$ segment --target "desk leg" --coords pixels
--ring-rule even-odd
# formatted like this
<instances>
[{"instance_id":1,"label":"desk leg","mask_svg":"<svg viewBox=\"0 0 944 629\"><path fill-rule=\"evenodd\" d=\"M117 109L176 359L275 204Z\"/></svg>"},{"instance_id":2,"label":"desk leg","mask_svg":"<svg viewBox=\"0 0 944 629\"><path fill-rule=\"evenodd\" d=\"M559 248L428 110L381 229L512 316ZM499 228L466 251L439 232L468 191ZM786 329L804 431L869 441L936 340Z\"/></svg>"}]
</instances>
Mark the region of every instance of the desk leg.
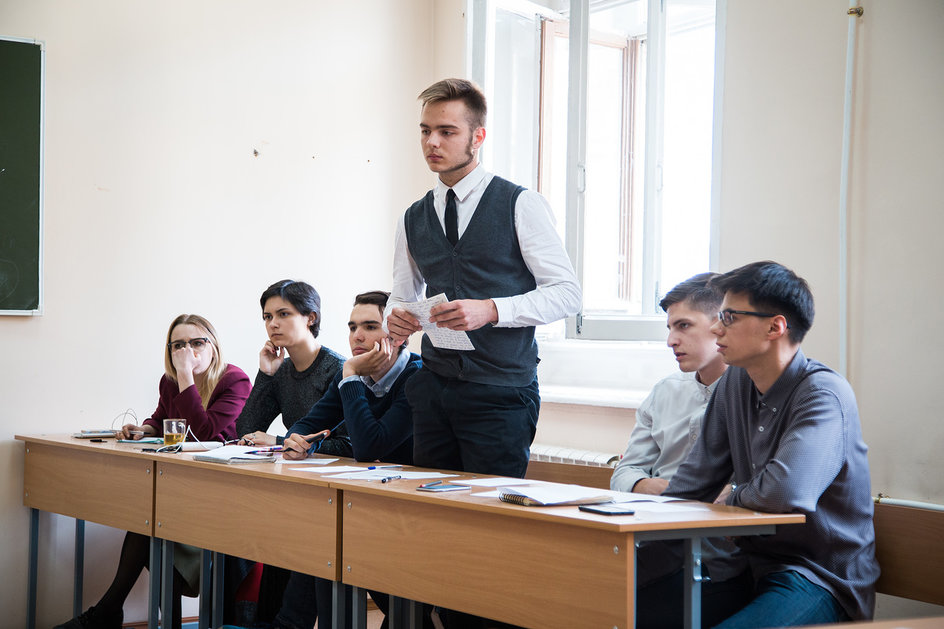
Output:
<instances>
[{"instance_id":1,"label":"desk leg","mask_svg":"<svg viewBox=\"0 0 944 629\"><path fill-rule=\"evenodd\" d=\"M403 598L392 596L389 596L389 605L388 609L389 613L388 621L389 625L389 629L402 629L401 624L402 620Z\"/></svg>"},{"instance_id":2,"label":"desk leg","mask_svg":"<svg viewBox=\"0 0 944 629\"><path fill-rule=\"evenodd\" d=\"M352 629L366 629L367 615L366 603L367 593L365 589L355 587L351 587L353 602L351 625Z\"/></svg>"},{"instance_id":3,"label":"desk leg","mask_svg":"<svg viewBox=\"0 0 944 629\"><path fill-rule=\"evenodd\" d=\"M73 613L74 617L80 615L84 611L82 603L83 592L84 560L85 521L78 518L75 522L74 574Z\"/></svg>"},{"instance_id":4,"label":"desk leg","mask_svg":"<svg viewBox=\"0 0 944 629\"><path fill-rule=\"evenodd\" d=\"M39 510L35 508L30 508L29 537L29 554L28 577L27 607L26 624L27 629L35 629L36 619L36 613L38 570L38 547L39 525Z\"/></svg>"},{"instance_id":5,"label":"desk leg","mask_svg":"<svg viewBox=\"0 0 944 629\"><path fill-rule=\"evenodd\" d=\"M701 625L701 583L703 579L701 568L701 539L697 538L685 539L685 553L686 557L684 579L684 611L685 629L699 629Z\"/></svg>"},{"instance_id":6,"label":"desk leg","mask_svg":"<svg viewBox=\"0 0 944 629\"><path fill-rule=\"evenodd\" d=\"M161 613L162 627L166 628L172 626L173 611L174 603L174 542L167 540L163 540L162 545L161 572L162 577L161 600Z\"/></svg>"},{"instance_id":7,"label":"desk leg","mask_svg":"<svg viewBox=\"0 0 944 629\"><path fill-rule=\"evenodd\" d=\"M403 626L407 629L421 629L420 614L424 607L419 603L413 600L404 600L402 612Z\"/></svg>"},{"instance_id":8,"label":"desk leg","mask_svg":"<svg viewBox=\"0 0 944 629\"><path fill-rule=\"evenodd\" d=\"M423 606L415 601L398 597L390 596L390 608L389 629L421 629L420 616Z\"/></svg>"},{"instance_id":9,"label":"desk leg","mask_svg":"<svg viewBox=\"0 0 944 629\"><path fill-rule=\"evenodd\" d=\"M346 610L346 593L349 587L338 581L332 581L332 625L333 629L344 629L347 627Z\"/></svg>"},{"instance_id":10,"label":"desk leg","mask_svg":"<svg viewBox=\"0 0 944 629\"><path fill-rule=\"evenodd\" d=\"M212 627L219 627L223 625L224 603L224 583L225 553L214 552L212 558L212 569L213 573L212 580L213 584L212 605Z\"/></svg>"},{"instance_id":11,"label":"desk leg","mask_svg":"<svg viewBox=\"0 0 944 629\"><path fill-rule=\"evenodd\" d=\"M201 558L199 616L198 625L199 629L207 629L212 626L211 612L212 608L212 577L211 570L212 552L205 549L201 553Z\"/></svg>"},{"instance_id":12,"label":"desk leg","mask_svg":"<svg viewBox=\"0 0 944 629\"><path fill-rule=\"evenodd\" d=\"M158 617L159 613L160 595L162 581L161 574L161 540L155 537L150 537L149 575L148 612L148 629L158 629L159 624Z\"/></svg>"}]
</instances>

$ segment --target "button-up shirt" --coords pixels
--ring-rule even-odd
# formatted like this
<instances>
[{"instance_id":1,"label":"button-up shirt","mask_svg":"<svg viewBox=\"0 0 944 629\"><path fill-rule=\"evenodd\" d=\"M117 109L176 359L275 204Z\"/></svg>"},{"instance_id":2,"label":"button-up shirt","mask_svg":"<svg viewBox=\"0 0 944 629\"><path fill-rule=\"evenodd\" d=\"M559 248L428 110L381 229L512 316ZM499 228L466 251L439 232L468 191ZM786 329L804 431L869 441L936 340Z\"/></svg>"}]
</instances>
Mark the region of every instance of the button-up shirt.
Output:
<instances>
[{"instance_id":1,"label":"button-up shirt","mask_svg":"<svg viewBox=\"0 0 944 629\"><path fill-rule=\"evenodd\" d=\"M778 526L775 535L743 537L738 542L749 558L755 580L774 572L793 570L831 593L853 620L871 619L874 609L874 586L880 572L874 553L873 507L866 445L863 440L854 393L846 380L818 361L808 360L800 349L767 393L760 394L744 369L729 366L707 408L701 438L673 477L665 494L710 502L733 474L737 486L728 499L729 504L769 513L804 513L806 524Z\"/></svg>"},{"instance_id":2,"label":"button-up shirt","mask_svg":"<svg viewBox=\"0 0 944 629\"><path fill-rule=\"evenodd\" d=\"M554 225L553 213L545 198L535 191L525 190L518 196L515 206L515 228L522 257L538 287L521 295L493 298L498 314L497 327L528 327L552 322L576 313L580 308L582 292L571 263ZM391 310L400 303L418 301L424 298L425 282L409 251L402 214L398 223L394 248L394 261L392 293L384 314L384 322ZM465 232L485 191L493 177L480 165L453 186L456 196L459 238ZM445 232L444 214L448 187L439 179L432 193L434 209ZM481 255L490 255L486 250Z\"/></svg>"}]
</instances>

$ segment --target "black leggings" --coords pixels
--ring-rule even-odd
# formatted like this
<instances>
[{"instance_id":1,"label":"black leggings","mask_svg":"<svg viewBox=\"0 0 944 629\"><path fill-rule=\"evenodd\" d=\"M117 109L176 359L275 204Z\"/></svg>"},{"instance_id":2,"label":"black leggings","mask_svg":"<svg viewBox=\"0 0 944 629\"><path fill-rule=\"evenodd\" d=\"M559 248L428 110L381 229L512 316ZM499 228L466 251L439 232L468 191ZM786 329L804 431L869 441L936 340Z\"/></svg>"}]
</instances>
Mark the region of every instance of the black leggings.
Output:
<instances>
[{"instance_id":1,"label":"black leggings","mask_svg":"<svg viewBox=\"0 0 944 629\"><path fill-rule=\"evenodd\" d=\"M95 607L105 609L122 609L127 597L143 570L149 566L150 546L150 538L136 533L127 532L124 540L116 573L112 583ZM181 595L195 596L199 593L193 591L179 572L174 568L173 591L172 629L181 629Z\"/></svg>"}]
</instances>

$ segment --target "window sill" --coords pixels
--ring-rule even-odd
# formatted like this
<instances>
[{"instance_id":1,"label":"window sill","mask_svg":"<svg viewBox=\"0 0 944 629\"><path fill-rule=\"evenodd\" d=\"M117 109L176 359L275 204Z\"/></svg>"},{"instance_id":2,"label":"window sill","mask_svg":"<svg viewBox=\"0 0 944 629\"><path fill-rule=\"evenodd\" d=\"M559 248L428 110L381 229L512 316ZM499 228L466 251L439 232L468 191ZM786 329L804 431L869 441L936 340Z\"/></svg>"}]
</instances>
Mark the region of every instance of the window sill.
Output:
<instances>
[{"instance_id":1,"label":"window sill","mask_svg":"<svg viewBox=\"0 0 944 629\"><path fill-rule=\"evenodd\" d=\"M540 389L542 404L546 403L580 405L614 408L637 409L648 394L650 390L617 389L602 387L582 387L559 385L546 385L542 383Z\"/></svg>"},{"instance_id":2,"label":"window sill","mask_svg":"<svg viewBox=\"0 0 944 629\"><path fill-rule=\"evenodd\" d=\"M588 341L566 339L539 341L540 362L538 370L542 402L548 403L636 409L657 382L677 369L673 356L664 343L648 342Z\"/></svg>"}]
</instances>

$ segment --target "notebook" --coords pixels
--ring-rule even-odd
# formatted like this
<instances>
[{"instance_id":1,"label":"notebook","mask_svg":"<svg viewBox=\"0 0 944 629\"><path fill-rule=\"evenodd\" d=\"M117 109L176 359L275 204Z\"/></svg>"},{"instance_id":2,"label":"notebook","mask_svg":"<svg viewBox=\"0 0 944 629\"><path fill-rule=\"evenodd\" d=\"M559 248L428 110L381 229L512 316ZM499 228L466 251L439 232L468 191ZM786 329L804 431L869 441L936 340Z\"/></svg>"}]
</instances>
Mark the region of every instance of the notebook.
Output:
<instances>
[{"instance_id":1,"label":"notebook","mask_svg":"<svg viewBox=\"0 0 944 629\"><path fill-rule=\"evenodd\" d=\"M197 453L193 456L193 460L229 464L235 464L269 462L274 462L276 457L271 452L263 454L256 454L259 448L254 446L226 445L204 452Z\"/></svg>"},{"instance_id":2,"label":"notebook","mask_svg":"<svg viewBox=\"0 0 944 629\"><path fill-rule=\"evenodd\" d=\"M613 492L576 485L560 484L543 484L537 485L518 487L502 487L498 489L498 493L500 501L529 506L551 506L609 503L613 501Z\"/></svg>"}]
</instances>

